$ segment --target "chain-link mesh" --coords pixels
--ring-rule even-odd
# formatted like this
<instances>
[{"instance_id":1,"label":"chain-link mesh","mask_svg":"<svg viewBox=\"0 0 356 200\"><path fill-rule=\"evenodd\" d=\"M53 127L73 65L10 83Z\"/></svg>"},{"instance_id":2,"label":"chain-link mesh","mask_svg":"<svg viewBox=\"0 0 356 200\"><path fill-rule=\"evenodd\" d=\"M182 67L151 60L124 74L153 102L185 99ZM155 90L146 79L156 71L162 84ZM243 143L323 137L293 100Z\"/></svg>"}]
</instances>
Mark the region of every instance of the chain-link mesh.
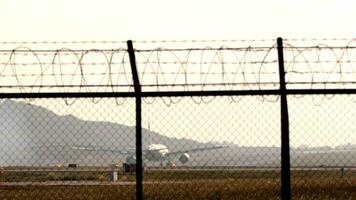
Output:
<instances>
[{"instance_id":1,"label":"chain-link mesh","mask_svg":"<svg viewBox=\"0 0 356 200\"><path fill-rule=\"evenodd\" d=\"M262 101L257 97L247 96L239 99L235 96L231 97L218 96L213 99L205 96L195 98L196 102L189 97L173 98L176 104L168 105L162 100L144 104L143 109L143 125L146 131L143 136L144 146L161 149L165 156L157 159L147 151L145 158L144 191L144 196L148 199L241 199L258 199L265 198L274 199L279 197L280 173L280 136L279 101L274 102ZM210 100L209 104L202 102Z\"/></svg>"},{"instance_id":2,"label":"chain-link mesh","mask_svg":"<svg viewBox=\"0 0 356 200\"><path fill-rule=\"evenodd\" d=\"M0 104L1 121L0 140L1 147L0 162L4 169L2 180L5 180L5 188L0 195L0 199L111 199L134 198L134 175L125 173L122 169L122 165L127 156L134 155L135 148L134 105L132 99L126 99L125 105L117 106L114 98L101 99L99 103L94 104L88 99L76 99L74 103L69 106L61 99L3 100ZM131 154L123 154L119 151L125 149ZM120 179L120 184L111 185Z\"/></svg>"},{"instance_id":3,"label":"chain-link mesh","mask_svg":"<svg viewBox=\"0 0 356 200\"><path fill-rule=\"evenodd\" d=\"M334 96L314 95L302 97L289 96L290 120L291 156L292 192L293 198L300 199L306 198L329 199L353 199L356 194L355 186L356 182L356 153L356 135L354 134L355 126L354 122L356 110L354 103L355 95L338 95Z\"/></svg>"},{"instance_id":4,"label":"chain-link mesh","mask_svg":"<svg viewBox=\"0 0 356 200\"><path fill-rule=\"evenodd\" d=\"M174 98L180 102L169 106L162 99L151 103L144 103L143 110L144 195L149 199L169 199L194 195L198 198L258 198L262 197L275 198L279 196L280 155L279 118L279 102L262 101L257 97L223 97L219 96L208 103L197 103L190 98ZM135 163L134 100L129 98L123 105L115 105L115 99L106 98L94 104L88 99L77 99L69 106L61 99L2 100L0 108L2 129L1 134L1 162L4 167L4 178L7 189L0 195L4 199L133 199L135 195ZM154 158L154 152L168 150L164 157ZM207 100L211 97L200 97L194 100Z\"/></svg>"}]
</instances>

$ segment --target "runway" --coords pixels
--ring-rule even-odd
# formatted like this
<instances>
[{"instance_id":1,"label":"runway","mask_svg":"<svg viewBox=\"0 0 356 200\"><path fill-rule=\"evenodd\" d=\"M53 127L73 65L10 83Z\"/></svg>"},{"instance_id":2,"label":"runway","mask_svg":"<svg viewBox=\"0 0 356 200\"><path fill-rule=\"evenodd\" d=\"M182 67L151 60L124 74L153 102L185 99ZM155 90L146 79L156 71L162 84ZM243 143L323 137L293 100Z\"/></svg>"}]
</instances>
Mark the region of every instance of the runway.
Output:
<instances>
[{"instance_id":1,"label":"runway","mask_svg":"<svg viewBox=\"0 0 356 200\"><path fill-rule=\"evenodd\" d=\"M214 182L229 181L232 179L255 179L256 177L267 178L279 178L280 168L276 167L265 167L261 168L257 167L245 167L225 168L180 168L172 169L150 168L145 170L146 179L142 183L146 185L161 184L176 184L199 183ZM82 179L62 180L51 180L47 177L49 172L62 173L66 173L70 172L75 174L79 172L85 173L90 172L119 172L119 176L126 175L116 169L70 169L11 169L5 170L5 173L15 173L15 178L11 179L11 175L7 176L10 177L7 182L2 183L6 186L106 186L110 186L114 185L123 186L132 186L136 185L135 178L133 177L129 179L120 179L114 182L109 180L101 181L97 179L87 180ZM299 174L307 176L314 176L317 172L329 173L329 175L341 177L346 176L356 176L356 168L352 166L346 166L342 167L338 166L329 166L327 167L292 167L291 170ZM32 179L22 172L37 173L44 172L43 177L47 178L44 180ZM129 176L135 176L135 174L129 174ZM25 176L22 180L21 176Z\"/></svg>"},{"instance_id":2,"label":"runway","mask_svg":"<svg viewBox=\"0 0 356 200\"><path fill-rule=\"evenodd\" d=\"M105 185L135 185L136 183L132 181L128 182L128 181L111 182L91 181L45 181L43 182L5 182L4 185L7 186L86 186Z\"/></svg>"},{"instance_id":3,"label":"runway","mask_svg":"<svg viewBox=\"0 0 356 200\"><path fill-rule=\"evenodd\" d=\"M87 181L45 181L43 182L5 182L4 185L7 186L110 186L114 185L123 186L131 186L136 185L136 181L119 181L115 182ZM181 184L201 182L218 182L226 179L217 180L215 179L208 180L204 179L206 180L174 180L170 181L166 180L154 181L143 181L143 184L146 185L169 184Z\"/></svg>"}]
</instances>

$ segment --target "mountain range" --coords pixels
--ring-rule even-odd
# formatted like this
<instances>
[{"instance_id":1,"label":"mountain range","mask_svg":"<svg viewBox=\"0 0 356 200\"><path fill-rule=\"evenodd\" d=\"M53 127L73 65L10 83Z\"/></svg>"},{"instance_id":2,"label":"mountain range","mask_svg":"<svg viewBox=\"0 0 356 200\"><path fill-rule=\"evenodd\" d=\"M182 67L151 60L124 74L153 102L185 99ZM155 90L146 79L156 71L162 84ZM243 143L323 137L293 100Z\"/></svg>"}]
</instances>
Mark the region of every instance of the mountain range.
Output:
<instances>
[{"instance_id":1,"label":"mountain range","mask_svg":"<svg viewBox=\"0 0 356 200\"><path fill-rule=\"evenodd\" d=\"M1 148L0 157L0 165L7 166L46 166L61 163L65 164L74 163L80 165L103 166L121 163L125 160L125 156L114 152L110 152L90 151L73 148L74 146L91 147L118 150L135 150L135 127L128 126L116 123L101 121L88 121L80 119L72 115L59 115L44 107L23 102L6 99L0 105L0 144ZM276 147L240 147L236 145L231 145L225 148L206 151L195 153L191 155L191 161L186 165L195 166L274 166L278 167L280 164L280 148ZM292 164L300 166L303 165L356 165L354 157L354 153L347 152L328 154L329 153L313 154L305 154L292 150ZM215 145L217 144L203 143L188 139L181 139L164 136L151 130L143 129L143 145L146 146L151 142L167 145L170 151L183 150L194 148L206 147Z\"/></svg>"}]
</instances>

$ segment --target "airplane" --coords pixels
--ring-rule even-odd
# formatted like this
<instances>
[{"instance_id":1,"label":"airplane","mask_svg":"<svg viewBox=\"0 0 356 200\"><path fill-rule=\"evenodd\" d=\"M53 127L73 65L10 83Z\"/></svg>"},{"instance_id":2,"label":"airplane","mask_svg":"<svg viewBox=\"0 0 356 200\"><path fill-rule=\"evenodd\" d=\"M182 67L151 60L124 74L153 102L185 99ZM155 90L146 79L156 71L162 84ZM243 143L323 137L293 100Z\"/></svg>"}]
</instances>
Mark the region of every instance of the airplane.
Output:
<instances>
[{"instance_id":1,"label":"airplane","mask_svg":"<svg viewBox=\"0 0 356 200\"><path fill-rule=\"evenodd\" d=\"M166 162L166 166L174 168L176 165L174 161L177 157L182 164L186 164L190 159L190 155L187 153L192 153L197 152L222 148L226 148L228 146L222 146L204 147L170 152L167 146L160 144L156 144L152 143L151 139L152 138L148 137L150 145L148 145L144 150L143 148L142 153L143 161L160 162L160 166L162 167L164 162ZM136 153L135 149L121 150L113 149L97 148L91 145L92 146L81 147L83 146L74 146L71 148L76 149L83 150L96 151L116 153L124 155L127 155L126 160L126 164L136 164ZM148 121L148 128L149 132L151 131L150 126L150 121Z\"/></svg>"},{"instance_id":2,"label":"airplane","mask_svg":"<svg viewBox=\"0 0 356 200\"><path fill-rule=\"evenodd\" d=\"M174 160L178 158L178 161L183 164L186 164L190 159L189 153L192 153L216 149L224 148L227 146L219 146L207 147L195 148L184 150L174 151L170 152L167 146L160 144L151 144L142 150L143 159L148 161L155 162L160 162L161 167L165 161L167 167L176 167ZM94 151L108 152L121 154L123 155L127 155L126 160L126 164L135 164L136 160L135 149L121 150L115 149L111 149L99 148L92 146L72 146L73 149L81 150Z\"/></svg>"}]
</instances>

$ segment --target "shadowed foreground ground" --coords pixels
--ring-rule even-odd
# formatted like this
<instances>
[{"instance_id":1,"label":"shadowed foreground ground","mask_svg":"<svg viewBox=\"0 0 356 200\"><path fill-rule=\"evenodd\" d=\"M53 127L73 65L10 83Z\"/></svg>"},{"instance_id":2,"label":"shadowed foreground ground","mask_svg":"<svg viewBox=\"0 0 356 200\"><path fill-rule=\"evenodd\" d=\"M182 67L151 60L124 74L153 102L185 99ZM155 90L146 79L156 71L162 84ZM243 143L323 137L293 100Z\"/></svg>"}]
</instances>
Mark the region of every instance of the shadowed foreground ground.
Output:
<instances>
[{"instance_id":1,"label":"shadowed foreground ground","mask_svg":"<svg viewBox=\"0 0 356 200\"><path fill-rule=\"evenodd\" d=\"M207 180L204 182L174 183L161 183L144 185L144 191L145 199L173 199L177 200L200 199L278 199L280 194L279 179L262 180L240 179L238 180ZM0 191L0 199L24 199L28 200L39 199L86 199L90 200L109 199L135 199L134 194L135 190L134 185L111 185L109 186L7 186L4 190ZM323 177L319 179L312 178L294 179L292 184L293 192L293 199L356 199L356 179L332 178Z\"/></svg>"}]
</instances>

